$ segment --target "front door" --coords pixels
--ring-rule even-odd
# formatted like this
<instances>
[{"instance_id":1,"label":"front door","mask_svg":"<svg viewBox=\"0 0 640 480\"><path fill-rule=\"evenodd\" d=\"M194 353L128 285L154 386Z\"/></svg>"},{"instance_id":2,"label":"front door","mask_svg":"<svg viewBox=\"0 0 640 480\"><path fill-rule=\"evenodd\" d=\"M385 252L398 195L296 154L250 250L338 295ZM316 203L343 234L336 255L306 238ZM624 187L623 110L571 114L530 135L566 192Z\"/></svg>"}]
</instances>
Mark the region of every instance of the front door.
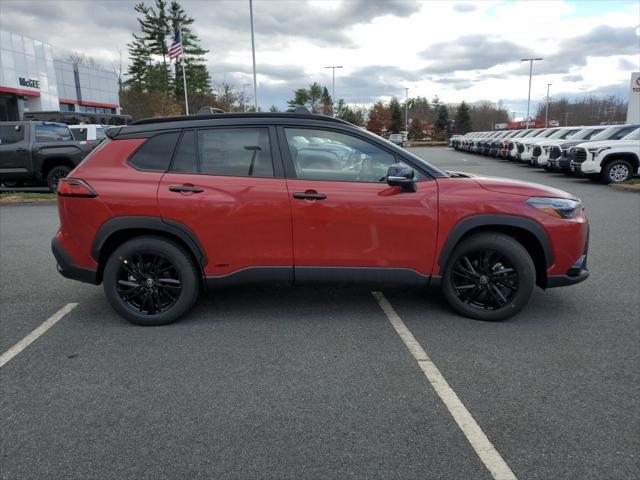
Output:
<instances>
[{"instance_id":1,"label":"front door","mask_svg":"<svg viewBox=\"0 0 640 480\"><path fill-rule=\"evenodd\" d=\"M272 149L275 129L267 127L222 127L184 131L174 157L170 171L163 175L158 189L158 201L163 218L183 223L195 234L205 250L208 259L204 274L213 282L263 280L286 280L291 278L293 270L291 207L277 149Z\"/></svg>"},{"instance_id":2,"label":"front door","mask_svg":"<svg viewBox=\"0 0 640 480\"><path fill-rule=\"evenodd\" d=\"M283 153L289 166L287 184L292 203L293 219L293 244L296 282L308 276L322 276L331 266L338 277L358 279L371 273L375 280L388 273L390 280L401 271L417 273L424 276L431 275L437 234L437 183L417 172L416 192L403 191L400 187L391 187L386 182L386 173L389 166L399 161L395 155L361 137L325 129L295 128L282 127L280 131L281 142L286 143Z\"/></svg>"}]
</instances>

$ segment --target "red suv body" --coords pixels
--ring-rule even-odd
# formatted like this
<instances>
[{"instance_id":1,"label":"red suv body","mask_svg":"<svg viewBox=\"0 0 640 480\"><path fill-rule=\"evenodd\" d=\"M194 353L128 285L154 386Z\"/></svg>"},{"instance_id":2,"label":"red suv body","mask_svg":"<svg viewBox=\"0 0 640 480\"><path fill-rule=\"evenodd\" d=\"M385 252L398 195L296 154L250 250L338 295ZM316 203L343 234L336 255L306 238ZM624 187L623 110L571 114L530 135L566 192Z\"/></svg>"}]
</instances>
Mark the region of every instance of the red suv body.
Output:
<instances>
[{"instance_id":1,"label":"red suv body","mask_svg":"<svg viewBox=\"0 0 640 480\"><path fill-rule=\"evenodd\" d=\"M536 184L444 172L381 138L338 119L298 114L223 114L146 120L109 130L109 138L90 154L59 186L58 203L61 225L51 244L61 275L94 284L104 283L105 292L115 311L138 324L164 324L177 319L193 305L200 290L253 282L365 282L375 284L441 284L447 301L462 314L478 319L503 320L523 309L535 285L544 288L576 283L587 278L588 224L580 201L568 193Z\"/></svg>"}]
</instances>

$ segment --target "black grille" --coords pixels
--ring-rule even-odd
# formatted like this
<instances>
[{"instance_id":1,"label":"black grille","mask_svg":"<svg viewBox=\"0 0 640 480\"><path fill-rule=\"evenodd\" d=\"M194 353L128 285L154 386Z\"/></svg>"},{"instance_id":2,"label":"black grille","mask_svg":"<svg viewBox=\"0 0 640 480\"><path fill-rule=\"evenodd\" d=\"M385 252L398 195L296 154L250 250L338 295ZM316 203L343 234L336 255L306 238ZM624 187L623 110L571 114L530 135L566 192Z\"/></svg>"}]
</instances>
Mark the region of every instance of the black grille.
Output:
<instances>
[{"instance_id":1,"label":"black grille","mask_svg":"<svg viewBox=\"0 0 640 480\"><path fill-rule=\"evenodd\" d=\"M507 145L508 150L512 150L514 148L515 144L512 142L508 142Z\"/></svg>"},{"instance_id":2,"label":"black grille","mask_svg":"<svg viewBox=\"0 0 640 480\"><path fill-rule=\"evenodd\" d=\"M587 153L585 149L581 148L575 148L574 151L573 160L577 163L582 163L586 160L587 156Z\"/></svg>"},{"instance_id":3,"label":"black grille","mask_svg":"<svg viewBox=\"0 0 640 480\"><path fill-rule=\"evenodd\" d=\"M538 157L540 156L542 152L542 148L541 147L536 145L537 146L534 146L532 154L533 157Z\"/></svg>"},{"instance_id":4,"label":"black grille","mask_svg":"<svg viewBox=\"0 0 640 480\"><path fill-rule=\"evenodd\" d=\"M558 158L560 157L562 152L559 146L554 146L550 148L549 158L553 160Z\"/></svg>"},{"instance_id":5,"label":"black grille","mask_svg":"<svg viewBox=\"0 0 640 480\"><path fill-rule=\"evenodd\" d=\"M524 145L522 144L517 144L517 149L518 153L523 153L524 151Z\"/></svg>"}]
</instances>

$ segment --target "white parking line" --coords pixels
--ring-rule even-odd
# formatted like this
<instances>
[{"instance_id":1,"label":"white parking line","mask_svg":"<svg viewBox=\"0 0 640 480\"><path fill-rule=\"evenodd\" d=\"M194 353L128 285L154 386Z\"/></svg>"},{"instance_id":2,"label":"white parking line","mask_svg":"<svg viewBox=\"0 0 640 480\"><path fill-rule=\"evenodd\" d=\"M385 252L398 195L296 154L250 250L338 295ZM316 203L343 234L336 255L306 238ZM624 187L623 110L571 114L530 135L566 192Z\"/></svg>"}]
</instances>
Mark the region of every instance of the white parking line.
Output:
<instances>
[{"instance_id":1,"label":"white parking line","mask_svg":"<svg viewBox=\"0 0 640 480\"><path fill-rule=\"evenodd\" d=\"M54 314L29 334L0 356L0 368L21 352L37 339L61 319L75 308L79 303L69 303Z\"/></svg>"},{"instance_id":2,"label":"white parking line","mask_svg":"<svg viewBox=\"0 0 640 480\"><path fill-rule=\"evenodd\" d=\"M479 457L495 480L517 480L515 475L485 434L445 379L386 298L381 292L371 292L381 308L409 351L413 356L426 377Z\"/></svg>"}]
</instances>

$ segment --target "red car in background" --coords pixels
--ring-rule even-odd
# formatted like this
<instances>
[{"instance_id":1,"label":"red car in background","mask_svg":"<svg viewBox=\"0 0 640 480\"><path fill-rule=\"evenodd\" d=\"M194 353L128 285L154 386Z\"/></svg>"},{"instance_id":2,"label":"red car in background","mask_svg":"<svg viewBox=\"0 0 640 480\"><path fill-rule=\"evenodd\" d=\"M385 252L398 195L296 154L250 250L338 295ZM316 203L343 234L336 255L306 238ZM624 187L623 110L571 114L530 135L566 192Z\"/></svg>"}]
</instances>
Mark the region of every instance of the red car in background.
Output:
<instances>
[{"instance_id":1,"label":"red car in background","mask_svg":"<svg viewBox=\"0 0 640 480\"><path fill-rule=\"evenodd\" d=\"M388 141L338 119L302 114L239 113L151 119L109 129L106 139L58 186L58 203L61 225L51 244L62 276L104 286L105 293L114 310L135 324L156 325L173 322L191 308L201 290L254 282L302 283L309 282L440 285L449 304L460 313L471 318L496 321L509 318L525 307L535 286L546 288L577 283L587 278L588 223L580 200L565 192L535 184L442 171Z\"/></svg>"}]
</instances>

